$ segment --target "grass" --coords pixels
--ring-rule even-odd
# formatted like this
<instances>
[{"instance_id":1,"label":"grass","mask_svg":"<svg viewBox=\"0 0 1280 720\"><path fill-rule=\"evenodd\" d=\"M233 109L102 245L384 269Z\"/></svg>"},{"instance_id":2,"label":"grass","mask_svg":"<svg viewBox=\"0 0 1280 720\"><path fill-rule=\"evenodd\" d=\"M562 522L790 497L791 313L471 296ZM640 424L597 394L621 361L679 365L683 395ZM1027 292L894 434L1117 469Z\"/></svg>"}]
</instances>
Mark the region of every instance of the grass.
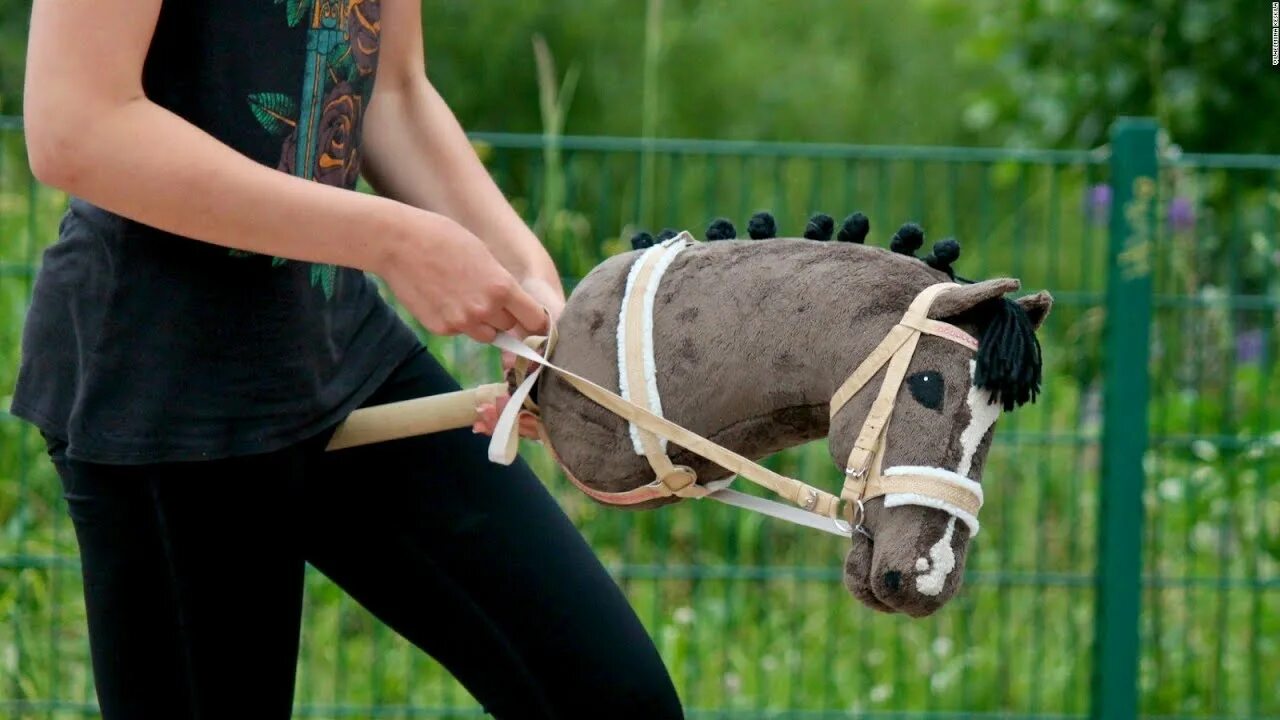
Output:
<instances>
[{"instance_id":1,"label":"grass","mask_svg":"<svg viewBox=\"0 0 1280 720\"><path fill-rule=\"evenodd\" d=\"M1042 402L1004 419L986 471L987 505L961 594L936 616L922 620L876 614L856 604L839 584L842 542L709 503L689 502L654 513L601 509L568 485L535 445L523 450L620 582L657 643L694 717L1062 717L1088 713L1096 549L1105 234L1080 208L1087 189L1105 176L1104 169L1084 160L964 162L886 157L833 158L661 152L652 157L655 198L645 225L699 228L714 215L728 215L742 226L753 209L773 207L784 230L798 231L809 210L869 212L877 244L902 220L919 219L932 233L960 235L966 249L959 270L967 276L1019 275L1028 289L1051 288L1060 300L1044 336L1047 387ZM1158 311L1153 362L1141 659L1142 709L1152 716L1280 718L1280 498L1274 488L1280 440L1280 364L1276 364L1276 306L1257 290L1261 272L1221 260L1232 247L1275 251L1275 211L1267 197L1241 192L1195 228L1196 237L1163 243L1157 257ZM36 432L0 414L0 715L28 718L81 717L94 714L74 541ZM299 717L474 717L479 712L465 692L435 664L389 632L316 572L309 573L297 696ZM567 138L561 145L564 207L548 211L540 192L547 174L540 152L505 149L493 138L483 150L494 173L530 214L542 213L549 244L567 276L580 275L621 244L639 211L638 153L582 150ZM0 135L0 408L13 383L21 321L39 248L54 238L62 197L29 184L17 134ZM468 383L496 378L496 357L470 343L431 340L433 349ZM771 458L772 466L831 489L840 476L820 443ZM1236 337L1244 331L1261 333L1262 356L1249 359L1238 352ZM1206 186L1224 170L1201 171ZM1248 296L1233 305L1218 297Z\"/></svg>"}]
</instances>

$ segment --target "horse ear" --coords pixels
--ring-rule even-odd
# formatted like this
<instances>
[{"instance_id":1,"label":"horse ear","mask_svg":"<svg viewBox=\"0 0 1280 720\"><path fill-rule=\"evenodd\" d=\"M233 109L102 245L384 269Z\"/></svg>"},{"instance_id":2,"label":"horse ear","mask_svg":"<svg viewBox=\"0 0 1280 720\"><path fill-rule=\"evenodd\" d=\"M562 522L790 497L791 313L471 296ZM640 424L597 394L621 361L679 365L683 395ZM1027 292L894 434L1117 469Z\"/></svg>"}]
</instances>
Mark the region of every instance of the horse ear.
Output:
<instances>
[{"instance_id":1,"label":"horse ear","mask_svg":"<svg viewBox=\"0 0 1280 720\"><path fill-rule=\"evenodd\" d=\"M1046 291L1041 291L1032 295L1021 297L1016 301L1028 315L1034 329L1038 330L1049 313L1053 304L1053 297Z\"/></svg>"},{"instance_id":2,"label":"horse ear","mask_svg":"<svg viewBox=\"0 0 1280 720\"><path fill-rule=\"evenodd\" d=\"M930 318L939 319L957 316L985 301L1001 297L1008 293L1017 291L1020 287L1019 280L1008 278L998 278L961 286L943 293L934 302L929 312Z\"/></svg>"}]
</instances>

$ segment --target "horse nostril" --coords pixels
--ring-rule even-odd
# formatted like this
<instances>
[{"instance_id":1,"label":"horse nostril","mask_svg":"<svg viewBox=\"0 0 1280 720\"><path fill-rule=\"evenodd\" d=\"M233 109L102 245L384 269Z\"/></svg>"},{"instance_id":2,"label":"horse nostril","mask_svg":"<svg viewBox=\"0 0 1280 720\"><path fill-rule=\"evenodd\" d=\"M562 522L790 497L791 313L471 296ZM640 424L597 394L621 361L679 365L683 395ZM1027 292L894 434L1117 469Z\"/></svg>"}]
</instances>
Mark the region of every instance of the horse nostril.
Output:
<instances>
[{"instance_id":1,"label":"horse nostril","mask_svg":"<svg viewBox=\"0 0 1280 720\"><path fill-rule=\"evenodd\" d=\"M884 574L884 582L888 589L895 592L900 588L901 573L897 571L889 571Z\"/></svg>"}]
</instances>

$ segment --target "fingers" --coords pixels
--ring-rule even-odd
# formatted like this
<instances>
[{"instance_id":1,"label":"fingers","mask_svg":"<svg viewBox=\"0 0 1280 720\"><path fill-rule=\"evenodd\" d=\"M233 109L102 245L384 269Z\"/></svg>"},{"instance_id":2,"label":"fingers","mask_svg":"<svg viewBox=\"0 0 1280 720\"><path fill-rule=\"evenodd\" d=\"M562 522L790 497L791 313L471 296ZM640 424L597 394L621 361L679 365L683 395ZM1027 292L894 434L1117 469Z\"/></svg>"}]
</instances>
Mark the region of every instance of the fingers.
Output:
<instances>
[{"instance_id":1,"label":"fingers","mask_svg":"<svg viewBox=\"0 0 1280 720\"><path fill-rule=\"evenodd\" d=\"M409 308L411 313L431 335L442 337L464 335L478 342L488 344L494 341L498 333L507 328L497 327L488 321L492 316L495 322L504 323L502 316L496 312L490 312L471 306L456 304L442 307L423 300L415 303L402 300Z\"/></svg>"},{"instance_id":2,"label":"fingers","mask_svg":"<svg viewBox=\"0 0 1280 720\"><path fill-rule=\"evenodd\" d=\"M496 339L498 332L494 327L487 324L476 324L470 325L463 331L467 336L480 343L486 344L490 344Z\"/></svg>"},{"instance_id":3,"label":"fingers","mask_svg":"<svg viewBox=\"0 0 1280 720\"><path fill-rule=\"evenodd\" d=\"M481 343L492 343L500 332L515 332L522 335L521 324L514 315L501 305L503 296L499 293L496 297L491 295L486 302L480 302L471 306L460 324L463 333Z\"/></svg>"},{"instance_id":4,"label":"fingers","mask_svg":"<svg viewBox=\"0 0 1280 720\"><path fill-rule=\"evenodd\" d=\"M498 398L494 403L486 403L476 408L477 420L473 423L472 431L479 434L492 435L496 428L499 416L509 400L508 396ZM530 439L539 439L538 421L529 411L521 411L518 421L519 436Z\"/></svg>"},{"instance_id":5,"label":"fingers","mask_svg":"<svg viewBox=\"0 0 1280 720\"><path fill-rule=\"evenodd\" d=\"M543 305L536 300L522 288L516 287L512 291L505 308L514 318L525 335L541 334L547 331L547 315Z\"/></svg>"},{"instance_id":6,"label":"fingers","mask_svg":"<svg viewBox=\"0 0 1280 720\"><path fill-rule=\"evenodd\" d=\"M560 316L566 303L563 289L559 282L552 283L538 277L530 277L521 282L521 287L534 297L537 301L541 303L551 316L553 322Z\"/></svg>"},{"instance_id":7,"label":"fingers","mask_svg":"<svg viewBox=\"0 0 1280 720\"><path fill-rule=\"evenodd\" d=\"M517 327L517 322L514 316L504 308L498 308L492 311L486 319L487 324L491 326L499 332L506 332L511 331Z\"/></svg>"},{"instance_id":8,"label":"fingers","mask_svg":"<svg viewBox=\"0 0 1280 720\"><path fill-rule=\"evenodd\" d=\"M538 429L538 420L528 413L522 413L519 420L519 425L520 435L525 438L538 440L541 437Z\"/></svg>"},{"instance_id":9,"label":"fingers","mask_svg":"<svg viewBox=\"0 0 1280 720\"><path fill-rule=\"evenodd\" d=\"M476 409L476 420L473 424L472 429L474 433L480 433L488 435L492 435L495 430L502 407L505 406L506 397L500 397L495 402L479 405Z\"/></svg>"}]
</instances>

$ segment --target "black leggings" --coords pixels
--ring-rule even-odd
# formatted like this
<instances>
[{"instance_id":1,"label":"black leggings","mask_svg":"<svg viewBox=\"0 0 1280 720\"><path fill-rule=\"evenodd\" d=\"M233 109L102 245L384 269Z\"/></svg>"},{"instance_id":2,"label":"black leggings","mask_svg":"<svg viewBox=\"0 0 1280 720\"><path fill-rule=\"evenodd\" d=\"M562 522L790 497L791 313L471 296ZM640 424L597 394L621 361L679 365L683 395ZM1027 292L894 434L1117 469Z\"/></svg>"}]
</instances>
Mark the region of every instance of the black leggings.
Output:
<instances>
[{"instance_id":1,"label":"black leggings","mask_svg":"<svg viewBox=\"0 0 1280 720\"><path fill-rule=\"evenodd\" d=\"M104 720L290 717L303 597L304 563L311 563L382 621L444 665L490 713L499 718L682 718L679 700L656 649L621 592L553 499L526 465L498 466L486 461L486 438L465 429L325 454L327 435L266 455L205 462L140 466L105 466L69 460L51 443L80 546L95 680ZM367 404L378 404L458 389L456 384L424 350L403 364Z\"/></svg>"}]
</instances>

